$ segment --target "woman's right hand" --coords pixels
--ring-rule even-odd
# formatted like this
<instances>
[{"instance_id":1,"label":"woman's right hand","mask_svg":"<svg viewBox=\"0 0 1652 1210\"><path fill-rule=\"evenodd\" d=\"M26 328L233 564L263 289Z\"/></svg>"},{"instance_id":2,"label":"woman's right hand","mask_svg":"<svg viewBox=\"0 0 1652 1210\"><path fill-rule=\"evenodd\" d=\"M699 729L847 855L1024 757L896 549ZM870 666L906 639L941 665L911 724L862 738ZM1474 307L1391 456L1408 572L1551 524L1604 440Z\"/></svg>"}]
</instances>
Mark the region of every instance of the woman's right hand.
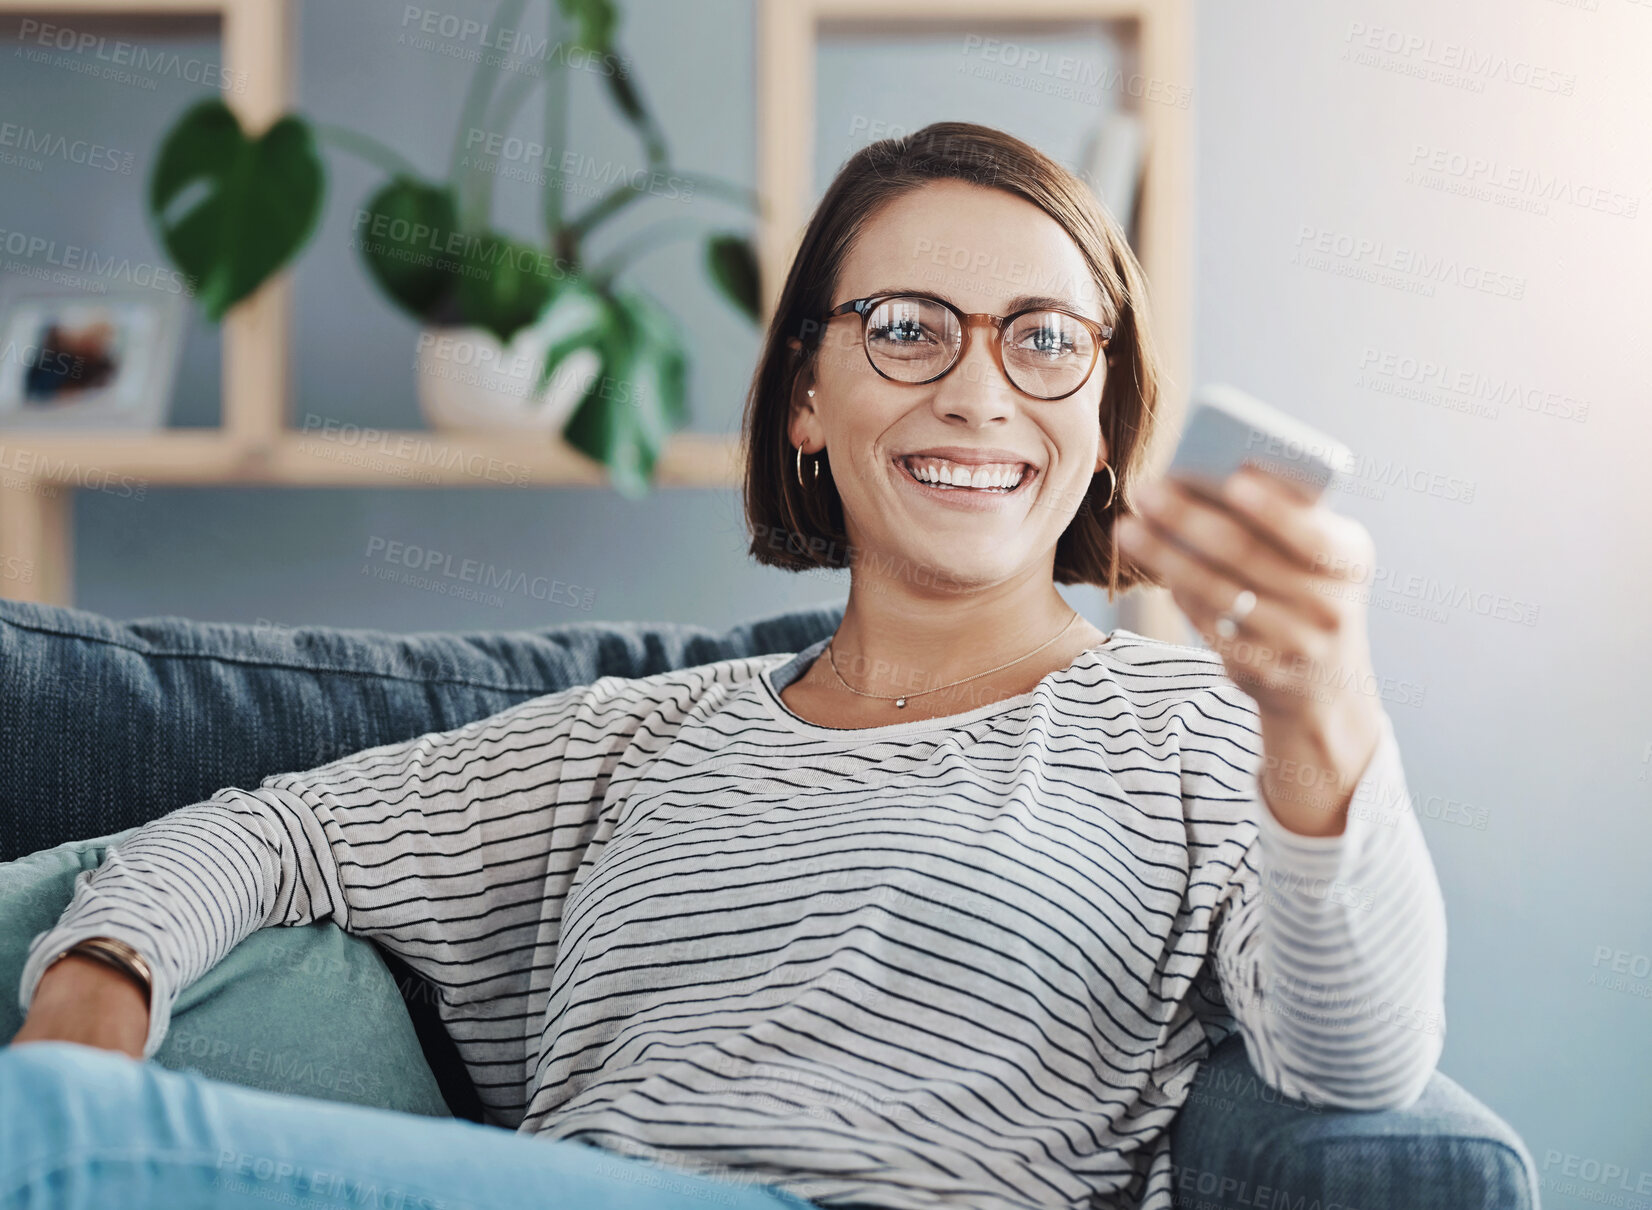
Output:
<instances>
[{"instance_id":1,"label":"woman's right hand","mask_svg":"<svg viewBox=\"0 0 1652 1210\"><path fill-rule=\"evenodd\" d=\"M138 982L103 962L72 954L53 963L39 979L23 1026L12 1040L13 1044L47 1041L66 1041L122 1053L141 1060L149 1026L149 1003Z\"/></svg>"}]
</instances>

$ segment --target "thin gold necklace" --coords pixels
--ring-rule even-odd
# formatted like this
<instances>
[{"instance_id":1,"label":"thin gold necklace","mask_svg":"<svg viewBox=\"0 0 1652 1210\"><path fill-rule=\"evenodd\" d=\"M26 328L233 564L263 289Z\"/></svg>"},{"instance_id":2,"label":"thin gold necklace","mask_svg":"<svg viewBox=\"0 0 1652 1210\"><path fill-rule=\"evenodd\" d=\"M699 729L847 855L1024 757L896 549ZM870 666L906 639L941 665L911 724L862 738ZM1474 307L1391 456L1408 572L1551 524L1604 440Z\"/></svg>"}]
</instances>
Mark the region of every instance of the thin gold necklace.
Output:
<instances>
[{"instance_id":1,"label":"thin gold necklace","mask_svg":"<svg viewBox=\"0 0 1652 1210\"><path fill-rule=\"evenodd\" d=\"M969 677L927 690L903 695L878 695L859 690L848 684L836 667L832 648L835 637L827 642L826 652L830 667L844 687L857 694L882 700L893 700L897 708L904 708L909 698L928 694L988 675L1021 662L1052 644L1064 634L1080 616L1076 609L1065 625L1051 638L1017 659Z\"/></svg>"}]
</instances>

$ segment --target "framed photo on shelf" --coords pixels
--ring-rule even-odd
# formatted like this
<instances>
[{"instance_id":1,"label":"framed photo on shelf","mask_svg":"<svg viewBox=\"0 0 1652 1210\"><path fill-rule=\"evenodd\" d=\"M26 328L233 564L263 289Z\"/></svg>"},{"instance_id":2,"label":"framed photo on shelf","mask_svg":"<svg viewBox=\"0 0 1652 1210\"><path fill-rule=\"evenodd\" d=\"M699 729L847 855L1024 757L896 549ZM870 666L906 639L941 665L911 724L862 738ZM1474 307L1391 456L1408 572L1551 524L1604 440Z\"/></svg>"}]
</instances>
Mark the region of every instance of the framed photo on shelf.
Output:
<instances>
[{"instance_id":1,"label":"framed photo on shelf","mask_svg":"<svg viewBox=\"0 0 1652 1210\"><path fill-rule=\"evenodd\" d=\"M128 429L146 430L164 427L169 410L187 312L186 297L138 288L102 293L71 292L16 278L0 278L0 429L45 431Z\"/></svg>"}]
</instances>

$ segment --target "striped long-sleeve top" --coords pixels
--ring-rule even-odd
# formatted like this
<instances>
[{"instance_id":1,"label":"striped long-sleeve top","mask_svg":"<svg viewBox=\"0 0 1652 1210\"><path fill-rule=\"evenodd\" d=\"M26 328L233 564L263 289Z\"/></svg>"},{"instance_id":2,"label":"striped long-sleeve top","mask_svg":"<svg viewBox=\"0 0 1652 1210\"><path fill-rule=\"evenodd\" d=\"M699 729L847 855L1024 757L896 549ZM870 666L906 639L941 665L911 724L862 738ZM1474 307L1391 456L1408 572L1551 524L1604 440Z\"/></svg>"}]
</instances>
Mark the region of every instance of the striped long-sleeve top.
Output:
<instances>
[{"instance_id":1,"label":"striped long-sleeve top","mask_svg":"<svg viewBox=\"0 0 1652 1210\"><path fill-rule=\"evenodd\" d=\"M1258 1073L1286 1095L1360 1109L1410 1103L1433 1071L1443 1040L1444 912L1436 875L1410 802L1390 720L1357 788L1341 835L1306 838L1279 825L1260 796L1258 711L1210 652L1118 630L1026 693L943 718L837 730L795 716L778 692L823 649L724 661L640 678L608 677L522 702L491 717L218 793L142 827L81 879L59 924L35 940L19 989L25 1006L49 956L90 935L127 940L151 961L156 989L146 1055L161 1043L175 996L257 927L329 920L398 954L439 988L439 1009L494 1123L737 1180L770 1182L826 1206L868 1204L893 1210L1170 1207L1169 1126L1212 1045L1238 1028Z\"/></svg>"}]
</instances>

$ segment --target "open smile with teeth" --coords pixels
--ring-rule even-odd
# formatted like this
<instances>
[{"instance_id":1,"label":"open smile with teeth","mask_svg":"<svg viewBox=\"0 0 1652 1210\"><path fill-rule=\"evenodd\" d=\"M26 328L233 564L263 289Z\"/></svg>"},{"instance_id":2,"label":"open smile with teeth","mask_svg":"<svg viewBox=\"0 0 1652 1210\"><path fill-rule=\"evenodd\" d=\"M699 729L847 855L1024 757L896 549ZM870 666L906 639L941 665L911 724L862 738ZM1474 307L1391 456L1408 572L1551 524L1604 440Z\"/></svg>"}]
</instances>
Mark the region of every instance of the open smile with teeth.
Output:
<instances>
[{"instance_id":1,"label":"open smile with teeth","mask_svg":"<svg viewBox=\"0 0 1652 1210\"><path fill-rule=\"evenodd\" d=\"M1007 494L1017 489L1033 469L1026 463L961 464L934 457L911 458L904 457L898 460L911 477L926 485L957 490L989 491Z\"/></svg>"}]
</instances>

